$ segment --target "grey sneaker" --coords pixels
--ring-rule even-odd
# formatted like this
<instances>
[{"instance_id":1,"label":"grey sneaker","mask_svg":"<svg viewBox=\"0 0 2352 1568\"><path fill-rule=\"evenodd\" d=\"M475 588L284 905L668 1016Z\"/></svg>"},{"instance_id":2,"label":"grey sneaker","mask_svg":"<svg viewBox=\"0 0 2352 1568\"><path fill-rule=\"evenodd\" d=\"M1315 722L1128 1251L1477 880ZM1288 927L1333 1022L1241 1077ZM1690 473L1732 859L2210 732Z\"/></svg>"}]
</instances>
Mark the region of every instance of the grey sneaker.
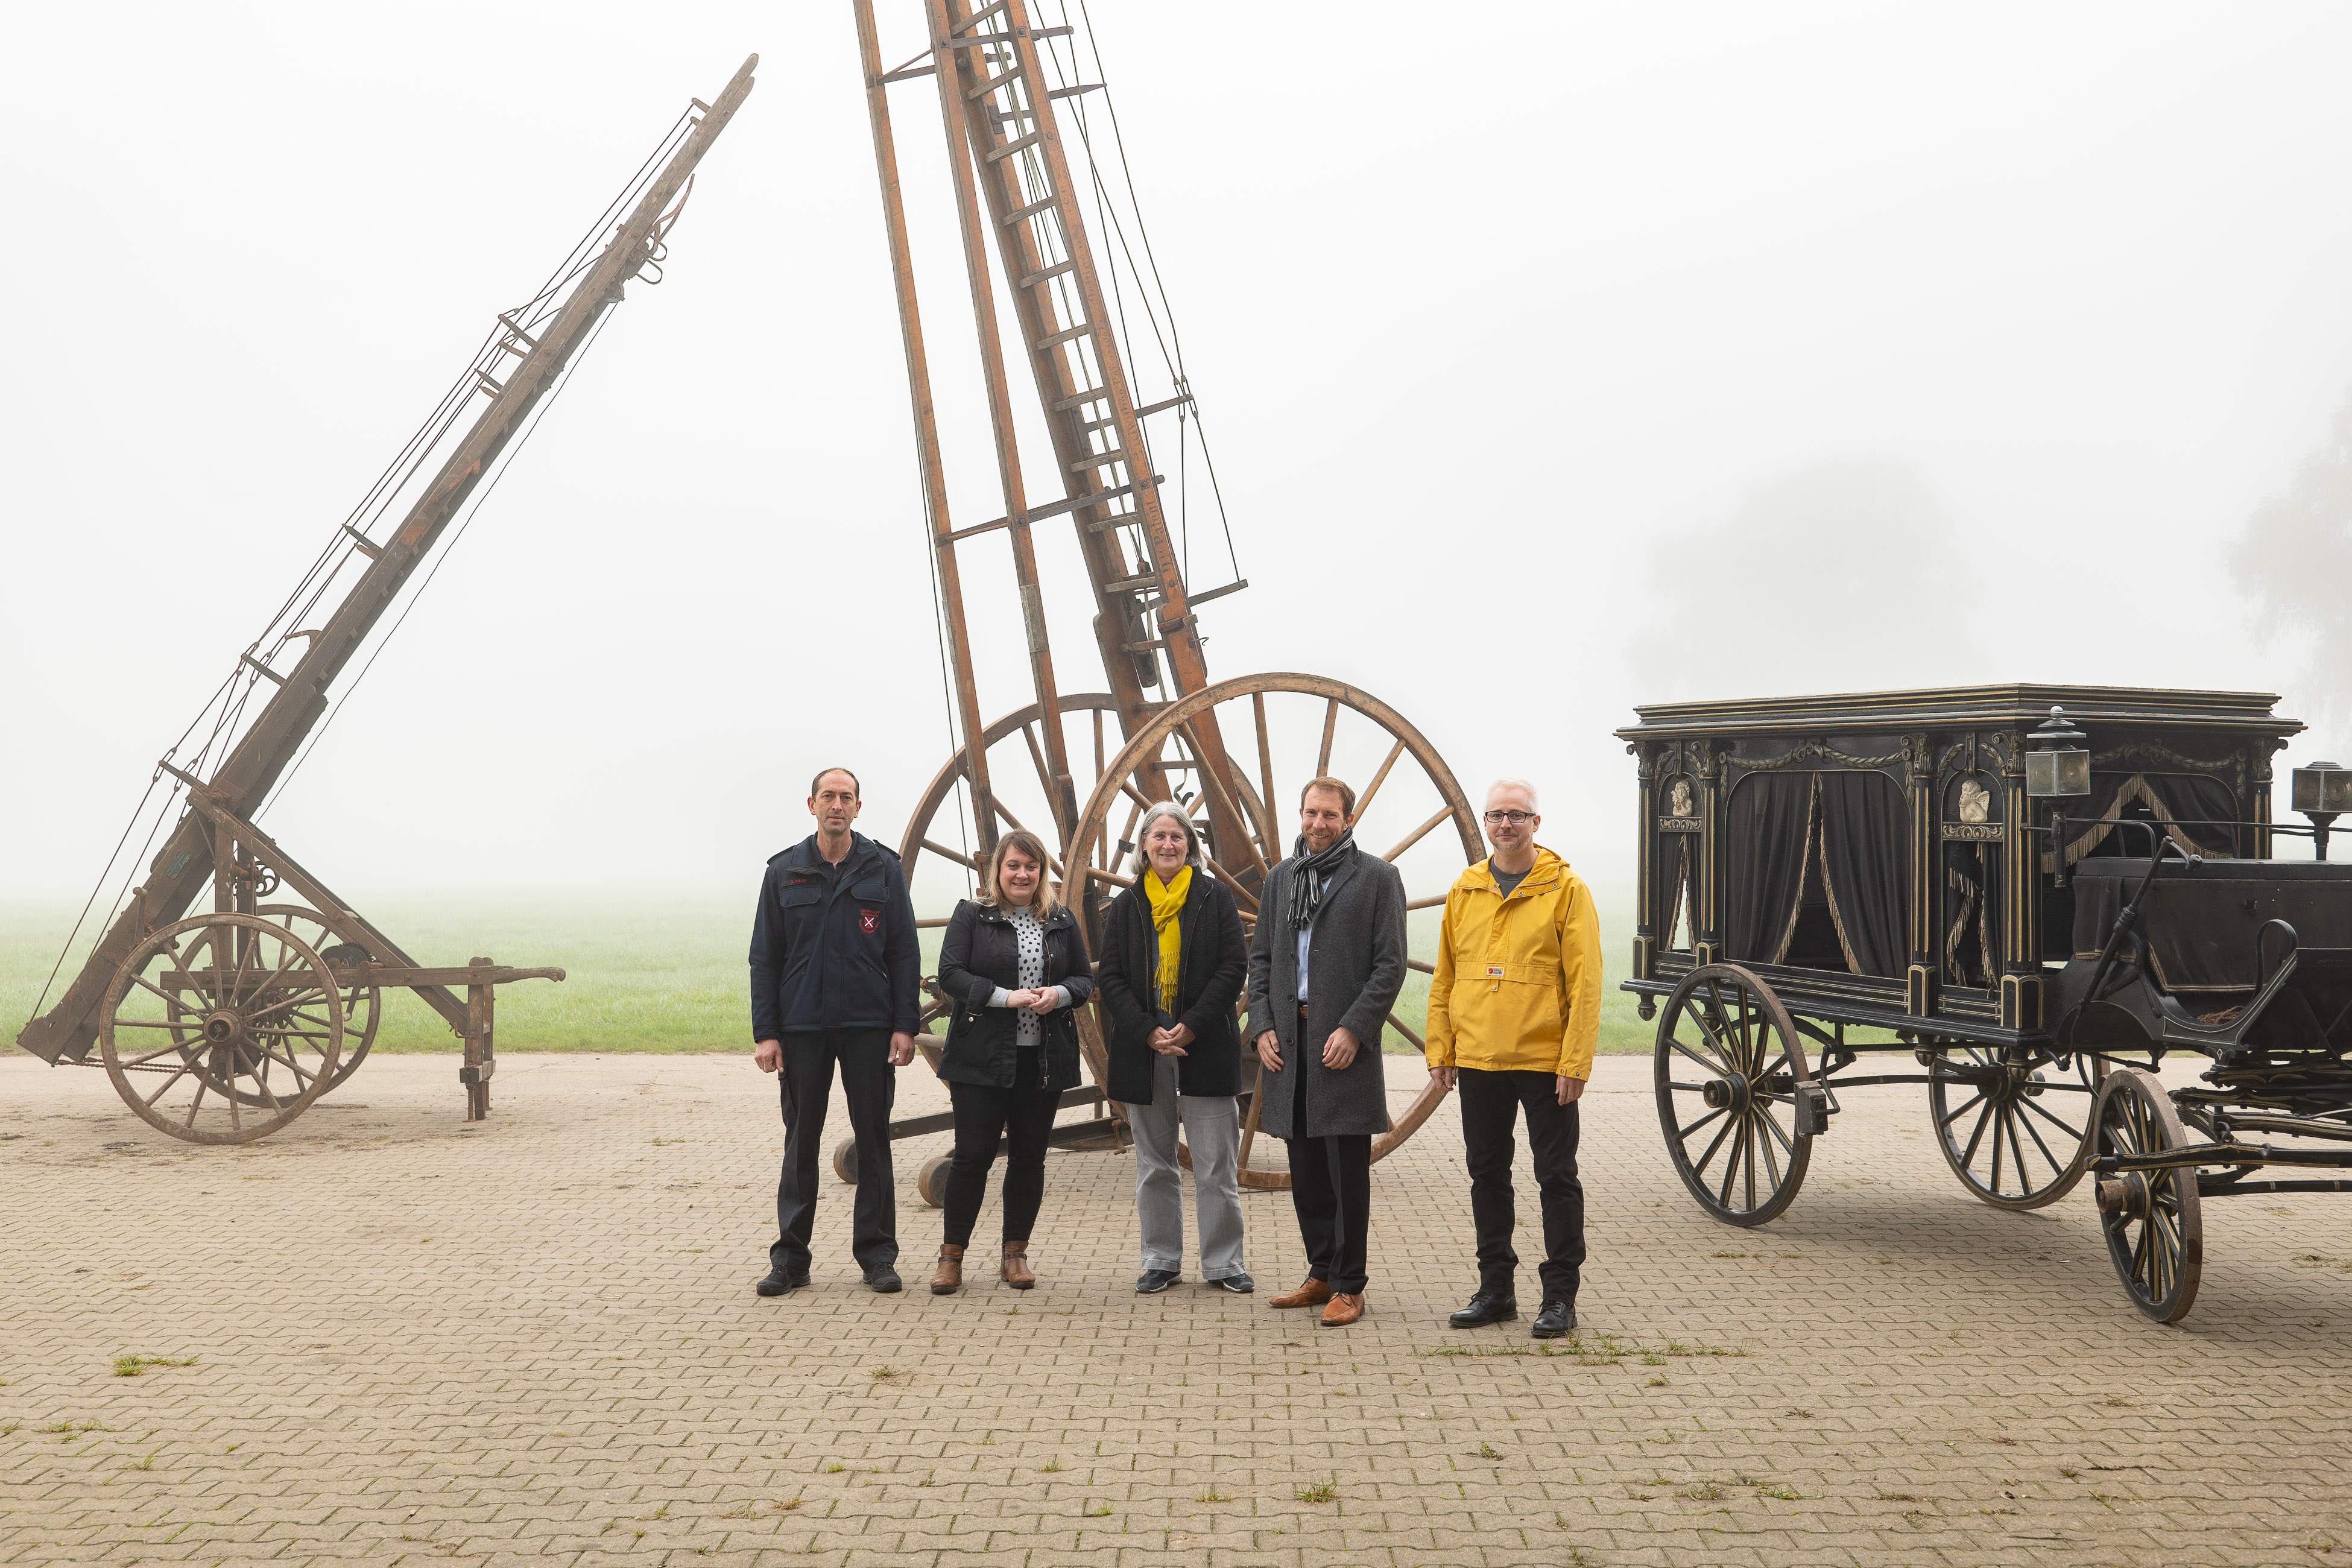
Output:
<instances>
[{"instance_id":1,"label":"grey sneaker","mask_svg":"<svg viewBox=\"0 0 2352 1568\"><path fill-rule=\"evenodd\" d=\"M1255 1289L1254 1279L1245 1272L1238 1271L1228 1276L1204 1280L1204 1284L1210 1288L1234 1293L1252 1293Z\"/></svg>"}]
</instances>

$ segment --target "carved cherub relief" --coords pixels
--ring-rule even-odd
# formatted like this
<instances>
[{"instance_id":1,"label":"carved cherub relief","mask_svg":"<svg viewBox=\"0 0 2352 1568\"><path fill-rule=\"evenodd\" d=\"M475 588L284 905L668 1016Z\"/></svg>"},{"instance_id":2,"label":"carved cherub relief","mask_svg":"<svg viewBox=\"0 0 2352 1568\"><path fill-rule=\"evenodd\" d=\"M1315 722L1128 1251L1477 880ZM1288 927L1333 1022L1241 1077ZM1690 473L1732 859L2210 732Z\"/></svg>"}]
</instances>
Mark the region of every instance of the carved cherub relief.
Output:
<instances>
[{"instance_id":1,"label":"carved cherub relief","mask_svg":"<svg viewBox=\"0 0 2352 1568\"><path fill-rule=\"evenodd\" d=\"M1690 784L1686 779L1676 778L1673 783L1670 790L1669 811L1671 816L1679 818L1685 818L1694 815L1695 808Z\"/></svg>"},{"instance_id":2,"label":"carved cherub relief","mask_svg":"<svg viewBox=\"0 0 2352 1568\"><path fill-rule=\"evenodd\" d=\"M1969 824L1982 824L1990 821L1990 794L1980 782L1971 778L1964 780L1959 786L1958 809L1960 821Z\"/></svg>"}]
</instances>

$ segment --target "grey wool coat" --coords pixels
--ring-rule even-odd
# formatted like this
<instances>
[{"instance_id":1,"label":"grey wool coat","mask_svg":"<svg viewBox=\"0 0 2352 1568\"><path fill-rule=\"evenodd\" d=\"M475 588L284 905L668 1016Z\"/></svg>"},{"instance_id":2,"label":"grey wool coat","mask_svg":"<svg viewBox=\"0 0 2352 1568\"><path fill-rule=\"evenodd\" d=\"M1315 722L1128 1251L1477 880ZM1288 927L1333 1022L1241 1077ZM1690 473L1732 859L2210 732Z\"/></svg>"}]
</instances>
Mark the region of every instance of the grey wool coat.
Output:
<instances>
[{"instance_id":1,"label":"grey wool coat","mask_svg":"<svg viewBox=\"0 0 2352 1568\"><path fill-rule=\"evenodd\" d=\"M1249 1024L1245 1049L1267 1028L1278 1036L1283 1070L1260 1073L1260 1128L1270 1135L1290 1137L1295 1125L1295 1095L1305 1087L1307 1137L1382 1133L1390 1129L1381 1046L1388 1015L1402 989L1407 970L1405 892L1395 867L1360 849L1331 875L1315 920L1309 953L1308 1018L1302 1031L1297 1001L1297 931L1289 916L1297 858L1286 858L1272 868L1261 898L1248 970ZM1324 1067L1321 1047L1332 1030L1342 1026L1352 1031L1362 1046L1347 1069Z\"/></svg>"}]
</instances>

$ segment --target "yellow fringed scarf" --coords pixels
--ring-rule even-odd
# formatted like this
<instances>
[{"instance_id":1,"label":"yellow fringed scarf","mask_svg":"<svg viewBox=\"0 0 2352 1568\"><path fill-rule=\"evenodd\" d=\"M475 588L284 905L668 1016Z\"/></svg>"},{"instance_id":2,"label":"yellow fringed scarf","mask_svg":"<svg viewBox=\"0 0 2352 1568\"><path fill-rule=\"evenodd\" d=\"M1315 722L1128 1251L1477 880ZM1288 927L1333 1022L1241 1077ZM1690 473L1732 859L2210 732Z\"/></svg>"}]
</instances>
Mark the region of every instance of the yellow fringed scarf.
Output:
<instances>
[{"instance_id":1,"label":"yellow fringed scarf","mask_svg":"<svg viewBox=\"0 0 2352 1568\"><path fill-rule=\"evenodd\" d=\"M1139 881L1149 901L1159 948L1159 963L1156 977L1160 1010L1170 1013L1175 1012L1181 951L1180 916L1188 894L1194 869L1187 864L1171 881L1163 884L1156 868L1149 869Z\"/></svg>"}]
</instances>

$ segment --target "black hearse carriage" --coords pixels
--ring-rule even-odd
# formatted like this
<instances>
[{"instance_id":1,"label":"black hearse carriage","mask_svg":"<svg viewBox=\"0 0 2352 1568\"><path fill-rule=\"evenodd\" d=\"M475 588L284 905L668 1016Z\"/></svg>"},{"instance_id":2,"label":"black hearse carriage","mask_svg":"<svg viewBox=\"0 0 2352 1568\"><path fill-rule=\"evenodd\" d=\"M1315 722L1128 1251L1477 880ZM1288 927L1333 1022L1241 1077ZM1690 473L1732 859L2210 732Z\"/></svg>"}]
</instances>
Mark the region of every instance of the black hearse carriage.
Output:
<instances>
[{"instance_id":1,"label":"black hearse carriage","mask_svg":"<svg viewBox=\"0 0 2352 1568\"><path fill-rule=\"evenodd\" d=\"M2247 1180L2268 1166L2352 1167L2352 868L2325 861L2327 823L2352 805L2352 772L2322 763L2294 771L2294 803L2311 827L2273 824L2271 758L2302 725L2273 715L2266 694L2006 686L1643 707L1622 736L1640 763L1639 890L1633 979L1644 1018L1656 1016L1655 1089L1664 1142L1676 1170L1702 1207L1727 1224L1759 1226L1788 1208L1844 1088L1920 1082L1943 1155L1964 1186L1987 1204L2021 1210L2056 1201L2089 1170L2115 1268L2138 1310L2163 1322L2186 1315L2201 1273L2200 1196L2352 1188L2348 1180ZM2212 1058L2200 1087L2167 1092L2149 1068L2184 1048ZM2270 859L2274 837L2315 834L2321 859ZM1868 1053L1908 1053L1918 1072L1854 1071Z\"/></svg>"}]
</instances>

